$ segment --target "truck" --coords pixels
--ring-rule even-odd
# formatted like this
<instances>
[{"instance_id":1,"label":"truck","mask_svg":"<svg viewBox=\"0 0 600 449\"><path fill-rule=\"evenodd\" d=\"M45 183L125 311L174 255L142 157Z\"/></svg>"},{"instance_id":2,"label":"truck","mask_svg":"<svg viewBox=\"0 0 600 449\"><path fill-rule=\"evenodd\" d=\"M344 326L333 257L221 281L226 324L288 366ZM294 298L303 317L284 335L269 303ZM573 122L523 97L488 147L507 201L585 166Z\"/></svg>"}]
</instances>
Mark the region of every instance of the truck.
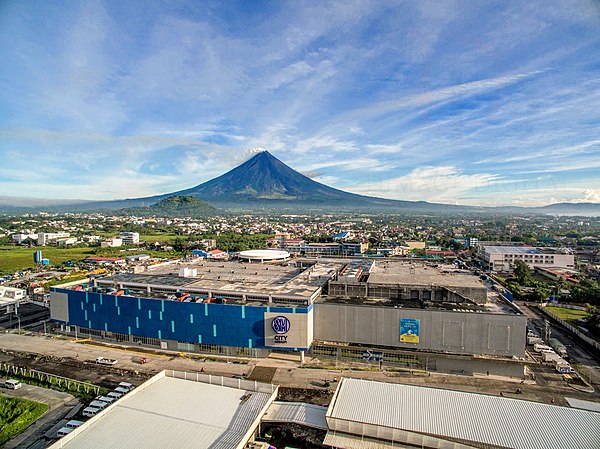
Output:
<instances>
[{"instance_id":1,"label":"truck","mask_svg":"<svg viewBox=\"0 0 600 449\"><path fill-rule=\"evenodd\" d=\"M558 372L562 374L569 374L574 372L574 369L567 363L557 363L555 367Z\"/></svg>"},{"instance_id":2,"label":"truck","mask_svg":"<svg viewBox=\"0 0 600 449\"><path fill-rule=\"evenodd\" d=\"M552 351L553 352L548 351L550 352L544 352L542 353L542 357L543 361L548 362L558 362L559 360L563 360L559 355Z\"/></svg>"},{"instance_id":3,"label":"truck","mask_svg":"<svg viewBox=\"0 0 600 449\"><path fill-rule=\"evenodd\" d=\"M566 356L567 354L567 349L564 344L561 343L558 339L554 338L550 338L549 341L550 346L560 355L562 356Z\"/></svg>"},{"instance_id":4,"label":"truck","mask_svg":"<svg viewBox=\"0 0 600 449\"><path fill-rule=\"evenodd\" d=\"M118 361L119 360L102 357L97 357L95 362L96 364L109 365L115 365Z\"/></svg>"},{"instance_id":5,"label":"truck","mask_svg":"<svg viewBox=\"0 0 600 449\"><path fill-rule=\"evenodd\" d=\"M537 352L552 351L552 349L550 346L543 344L538 343L534 344L534 350Z\"/></svg>"}]
</instances>

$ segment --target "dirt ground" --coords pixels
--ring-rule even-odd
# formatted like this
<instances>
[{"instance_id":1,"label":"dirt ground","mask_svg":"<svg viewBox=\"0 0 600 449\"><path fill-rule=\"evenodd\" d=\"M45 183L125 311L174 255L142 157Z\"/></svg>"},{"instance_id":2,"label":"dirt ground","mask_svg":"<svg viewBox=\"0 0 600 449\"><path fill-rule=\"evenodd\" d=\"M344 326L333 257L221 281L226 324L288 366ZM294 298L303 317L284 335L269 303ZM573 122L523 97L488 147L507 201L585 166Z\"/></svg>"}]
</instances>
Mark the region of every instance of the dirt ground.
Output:
<instances>
[{"instance_id":1,"label":"dirt ground","mask_svg":"<svg viewBox=\"0 0 600 449\"><path fill-rule=\"evenodd\" d=\"M326 430L314 429L294 424L279 425L271 424L262 424L258 440L266 441L276 448L281 449L287 447L299 449L320 449L326 447L322 445L326 434Z\"/></svg>"},{"instance_id":2,"label":"dirt ground","mask_svg":"<svg viewBox=\"0 0 600 449\"><path fill-rule=\"evenodd\" d=\"M424 374L392 371L367 370L340 363L337 370L303 368L298 361L288 358L273 358L236 361L232 359L147 350L141 351L134 347L103 346L93 342L75 342L71 340L33 335L1 334L0 339L0 361L6 361L16 365L35 369L111 388L123 380L137 385L161 370L166 369L207 373L232 377L243 377L264 382L270 382L280 385L281 399L322 404L328 404L337 385L334 379L349 377L489 394L564 405L564 396L593 401L600 401L599 393L582 391L575 386L567 384L561 375L553 371L550 367L536 366L536 382L530 382L491 376L452 375L439 373ZM103 366L93 363L97 356L119 359L117 366ZM149 359L149 363L143 365L139 363L142 354ZM319 361L312 359L307 361L317 368Z\"/></svg>"}]
</instances>

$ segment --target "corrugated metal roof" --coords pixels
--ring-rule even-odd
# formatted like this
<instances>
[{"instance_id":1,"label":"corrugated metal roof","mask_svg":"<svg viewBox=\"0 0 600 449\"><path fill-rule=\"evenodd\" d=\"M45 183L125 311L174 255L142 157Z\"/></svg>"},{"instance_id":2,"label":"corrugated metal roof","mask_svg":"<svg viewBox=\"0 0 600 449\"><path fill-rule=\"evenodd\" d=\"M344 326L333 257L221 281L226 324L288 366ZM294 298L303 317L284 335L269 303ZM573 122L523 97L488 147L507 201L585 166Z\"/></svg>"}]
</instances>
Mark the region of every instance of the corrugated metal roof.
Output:
<instances>
[{"instance_id":1,"label":"corrugated metal roof","mask_svg":"<svg viewBox=\"0 0 600 449\"><path fill-rule=\"evenodd\" d=\"M587 449L600 446L600 414L587 411L508 398L438 389L354 379L344 379L340 382L332 407L328 410L327 417L330 430L335 430L336 419L358 423L367 424L437 436L496 445L500 447L526 449L540 449L563 448L567 441L570 448Z\"/></svg>"},{"instance_id":2,"label":"corrugated metal roof","mask_svg":"<svg viewBox=\"0 0 600 449\"><path fill-rule=\"evenodd\" d=\"M68 449L141 448L195 448L230 449L236 447L270 400L272 394L249 391L169 377L163 377L144 388L140 387L114 403L101 415L92 418L88 429L85 424L75 437L61 446Z\"/></svg>"},{"instance_id":3,"label":"corrugated metal roof","mask_svg":"<svg viewBox=\"0 0 600 449\"><path fill-rule=\"evenodd\" d=\"M600 402L594 402L583 400L581 400L574 398L565 397L566 402L570 407L597 412L600 412Z\"/></svg>"},{"instance_id":4,"label":"corrugated metal roof","mask_svg":"<svg viewBox=\"0 0 600 449\"><path fill-rule=\"evenodd\" d=\"M396 442L390 442L343 433L330 431L327 434L323 442L323 446L328 446L349 449L415 449L415 446L409 446Z\"/></svg>"},{"instance_id":5,"label":"corrugated metal roof","mask_svg":"<svg viewBox=\"0 0 600 449\"><path fill-rule=\"evenodd\" d=\"M290 422L315 428L327 429L325 417L327 407L297 402L286 402L274 401L265 414L262 420L264 422Z\"/></svg>"}]
</instances>

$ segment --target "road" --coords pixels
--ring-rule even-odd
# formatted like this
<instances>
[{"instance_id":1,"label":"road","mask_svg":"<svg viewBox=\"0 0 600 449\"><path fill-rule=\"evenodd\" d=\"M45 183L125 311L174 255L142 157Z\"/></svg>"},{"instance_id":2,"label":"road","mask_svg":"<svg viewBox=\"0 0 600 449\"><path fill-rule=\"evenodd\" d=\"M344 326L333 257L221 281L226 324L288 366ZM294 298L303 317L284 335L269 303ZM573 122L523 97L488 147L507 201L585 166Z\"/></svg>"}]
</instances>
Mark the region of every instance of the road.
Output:
<instances>
[{"instance_id":1,"label":"road","mask_svg":"<svg viewBox=\"0 0 600 449\"><path fill-rule=\"evenodd\" d=\"M549 320L551 332L551 336L561 341L567 348L568 355L573 364L577 365L578 373L595 388L597 397L600 397L600 363L593 354L582 345L577 338L560 326ZM543 320L546 318L523 302L518 302L517 304L528 318L532 320Z\"/></svg>"}]
</instances>

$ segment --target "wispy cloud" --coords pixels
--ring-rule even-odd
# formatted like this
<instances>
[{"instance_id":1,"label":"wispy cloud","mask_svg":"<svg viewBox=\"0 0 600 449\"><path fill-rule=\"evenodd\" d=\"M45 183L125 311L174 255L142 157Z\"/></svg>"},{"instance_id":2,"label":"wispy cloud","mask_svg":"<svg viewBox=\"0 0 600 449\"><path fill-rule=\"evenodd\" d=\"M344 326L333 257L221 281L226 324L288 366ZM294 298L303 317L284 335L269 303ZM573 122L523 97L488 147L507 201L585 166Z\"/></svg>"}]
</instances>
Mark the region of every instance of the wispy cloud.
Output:
<instances>
[{"instance_id":1,"label":"wispy cloud","mask_svg":"<svg viewBox=\"0 0 600 449\"><path fill-rule=\"evenodd\" d=\"M454 202L460 199L462 195L475 189L503 182L501 176L491 173L466 174L452 166L441 166L439 167L425 167L416 169L403 176L358 185L351 189L355 192L370 195L378 195L386 198L435 201L449 201Z\"/></svg>"},{"instance_id":2,"label":"wispy cloud","mask_svg":"<svg viewBox=\"0 0 600 449\"><path fill-rule=\"evenodd\" d=\"M71 184L91 198L106 198L114 192L99 188L108 179L119 197L161 193L192 186L220 174L246 159L248 148L264 147L301 172L318 172L316 179L358 192L401 199L504 204L528 200L514 187L529 178L538 184L524 187L540 205L558 197L577 201L600 190L599 141L600 103L600 12L595 1L495 1L458 4L452 0L413 2L359 0L344 2L265 2L259 6L235 1L224 5L205 2L126 4L87 2L58 6L51 3L7 2L0 13L0 134L0 194L73 197L73 187L53 180L70 176ZM18 175L32 166L38 167L37 184Z\"/></svg>"}]
</instances>

